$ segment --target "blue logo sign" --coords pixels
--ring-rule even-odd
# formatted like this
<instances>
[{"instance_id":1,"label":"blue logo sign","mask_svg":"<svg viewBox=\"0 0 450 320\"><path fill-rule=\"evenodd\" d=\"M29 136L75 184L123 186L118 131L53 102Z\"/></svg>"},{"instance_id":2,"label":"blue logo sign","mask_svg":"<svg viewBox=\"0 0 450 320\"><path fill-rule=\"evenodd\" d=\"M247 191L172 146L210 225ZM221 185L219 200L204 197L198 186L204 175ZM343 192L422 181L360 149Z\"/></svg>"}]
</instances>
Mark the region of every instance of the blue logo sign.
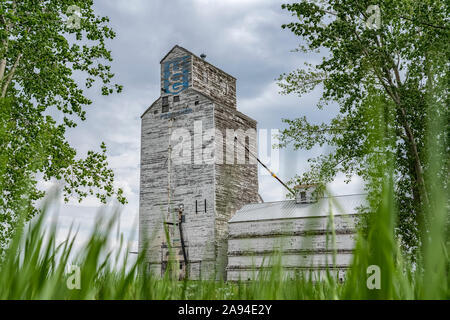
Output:
<instances>
[{"instance_id":1,"label":"blue logo sign","mask_svg":"<svg viewBox=\"0 0 450 320\"><path fill-rule=\"evenodd\" d=\"M190 65L189 62L190 56L184 56L186 57L177 58L164 63L163 68L163 75L164 83L163 87L166 93L173 94L177 94L188 88L189 84L189 69Z\"/></svg>"}]
</instances>

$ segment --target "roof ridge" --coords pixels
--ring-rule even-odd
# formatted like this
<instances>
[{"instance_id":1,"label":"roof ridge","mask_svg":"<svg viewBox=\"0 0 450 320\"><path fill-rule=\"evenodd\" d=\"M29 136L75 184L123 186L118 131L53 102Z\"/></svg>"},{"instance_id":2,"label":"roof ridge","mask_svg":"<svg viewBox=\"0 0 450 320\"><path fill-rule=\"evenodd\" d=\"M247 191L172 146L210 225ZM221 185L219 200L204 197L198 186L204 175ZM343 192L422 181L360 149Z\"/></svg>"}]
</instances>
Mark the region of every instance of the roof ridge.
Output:
<instances>
[{"instance_id":1,"label":"roof ridge","mask_svg":"<svg viewBox=\"0 0 450 320\"><path fill-rule=\"evenodd\" d=\"M367 195L367 193L358 193L356 194L337 195L325 196L318 199L329 199L343 197L358 196ZM295 199L286 199L284 200L268 201L261 203L250 203L246 205L257 205L274 203L291 202L295 201Z\"/></svg>"},{"instance_id":2,"label":"roof ridge","mask_svg":"<svg viewBox=\"0 0 450 320\"><path fill-rule=\"evenodd\" d=\"M199 59L203 61L213 67L219 70L227 75L231 77L235 80L237 80L236 77L235 77L222 69L200 57L189 50L177 44L161 59L160 63L162 63L172 51L176 48L178 48Z\"/></svg>"},{"instance_id":3,"label":"roof ridge","mask_svg":"<svg viewBox=\"0 0 450 320\"><path fill-rule=\"evenodd\" d=\"M368 203L365 194L350 194L348 195L324 197L317 202L306 204L297 204L295 200L289 200L270 202L260 204L256 203L245 205L233 215L229 221L230 223L239 222L266 220L302 219L304 218L325 217L330 215L330 211L335 216L346 216L359 214L358 208ZM329 200L335 198L340 198L343 200Z\"/></svg>"}]
</instances>

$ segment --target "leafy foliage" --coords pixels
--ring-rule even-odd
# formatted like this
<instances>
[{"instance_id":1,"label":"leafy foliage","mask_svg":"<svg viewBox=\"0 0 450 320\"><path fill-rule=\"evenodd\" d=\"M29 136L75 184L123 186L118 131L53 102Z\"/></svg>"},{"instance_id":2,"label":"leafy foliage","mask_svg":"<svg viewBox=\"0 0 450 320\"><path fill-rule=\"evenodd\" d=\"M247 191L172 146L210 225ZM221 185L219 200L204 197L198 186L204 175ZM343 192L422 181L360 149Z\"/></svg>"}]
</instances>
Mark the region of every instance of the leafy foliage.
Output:
<instances>
[{"instance_id":1,"label":"leafy foliage","mask_svg":"<svg viewBox=\"0 0 450 320\"><path fill-rule=\"evenodd\" d=\"M349 179L356 174L366 179L370 199L375 202L380 199L382 172L373 170L381 167L373 165L395 153L394 187L399 213L399 234L402 238L405 249L410 251L419 248L419 229L425 227L424 208L430 205L430 191L426 187L426 178L428 169L426 137L428 113L433 107L443 120L436 133L436 143L445 147L440 151L447 156L449 151L450 121L448 92L450 57L448 16L450 9L448 1L385 0L381 1L333 0L311 1L303 0L296 3L283 5L297 20L282 26L302 38L302 46L297 50L307 52L321 52L324 58L316 65L306 64L304 68L280 76L279 83L283 93L302 95L320 86L324 89L318 108L325 108L330 102L337 102L340 108L339 113L330 123L312 124L305 118L284 120L290 127L282 132L280 146L291 144L296 148L310 149L315 146L330 145L334 151L310 160L312 170L294 179L295 183L309 183L316 180L325 183L332 181L338 172L344 173ZM376 4L380 10L380 20L378 24L368 25L377 12L369 9ZM440 171L441 177L448 176L449 167L447 161Z\"/></svg>"},{"instance_id":2,"label":"leafy foliage","mask_svg":"<svg viewBox=\"0 0 450 320\"><path fill-rule=\"evenodd\" d=\"M111 252L111 243L118 217L117 213L101 213L87 240L79 250L75 249L76 234L70 232L65 242L57 243L57 224L47 224L49 202L43 210L44 214L37 216L26 226L21 223L9 249L0 264L0 299L100 299L147 299L154 300L183 299L220 300L247 299L263 300L270 299L418 299L449 299L450 295L448 243L444 246L445 232L442 223L446 216L445 203L448 199L448 194L444 193L441 184L436 185L431 202L439 204L434 212L429 211L431 225L421 259L413 266L403 256L394 234L396 209L392 189L392 175L388 174L382 183L382 200L375 209L367 236L358 236L352 266L343 283L330 273L318 282L299 272L294 278L286 278L280 257L274 256L274 267L266 271L260 270L255 280L243 282L227 282L204 279L199 281L179 280L167 272L162 278L151 273L146 262L149 247L144 244L134 262L129 255L130 247L124 244L124 237L117 235L118 249ZM372 290L367 287L368 266L380 266L380 288ZM79 288L66 285L74 283L75 271L67 271L69 266L77 266L79 270ZM328 238L335 255L337 251ZM386 171L391 172L390 167L384 167Z\"/></svg>"},{"instance_id":3,"label":"leafy foliage","mask_svg":"<svg viewBox=\"0 0 450 320\"><path fill-rule=\"evenodd\" d=\"M93 9L93 1L57 0L40 1L30 0L23 1L7 0L0 3L0 170L0 245L10 237L18 218L16 212L26 210L28 219L37 213L34 203L45 194L37 188L38 176L46 180L54 179L65 181L65 199L74 196L81 200L90 194L95 194L103 203L114 194L121 203L126 203L122 190L113 188L114 176L106 161L106 146L101 143L101 152L90 151L85 159L80 159L65 138L66 129L75 127L78 120L86 120L85 107L93 103L85 95L77 80L84 76L84 86L89 89L97 82L101 83L101 92L105 95L122 91L122 86L110 83L113 77L109 64L112 60L111 52L106 48L106 40L115 38L115 32L108 26L109 18L96 15ZM61 122L56 121L53 115L60 115Z\"/></svg>"}]
</instances>

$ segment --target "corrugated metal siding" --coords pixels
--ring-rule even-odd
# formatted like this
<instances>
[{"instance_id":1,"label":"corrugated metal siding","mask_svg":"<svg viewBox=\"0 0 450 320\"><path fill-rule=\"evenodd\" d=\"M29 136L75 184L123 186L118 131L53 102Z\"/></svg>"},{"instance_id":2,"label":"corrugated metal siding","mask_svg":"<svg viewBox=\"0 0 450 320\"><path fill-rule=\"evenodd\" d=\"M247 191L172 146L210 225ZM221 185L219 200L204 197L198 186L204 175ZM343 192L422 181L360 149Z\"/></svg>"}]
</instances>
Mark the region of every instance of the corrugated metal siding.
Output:
<instances>
[{"instance_id":1,"label":"corrugated metal siding","mask_svg":"<svg viewBox=\"0 0 450 320\"><path fill-rule=\"evenodd\" d=\"M295 200L291 200L265 203L258 203L246 205L241 209L230 219L229 223L249 221L298 218L320 216L328 216L332 211L333 215L351 214L355 214L357 208L365 203L365 195L350 195L348 196L330 197L320 199L317 203L307 204L296 204Z\"/></svg>"}]
</instances>

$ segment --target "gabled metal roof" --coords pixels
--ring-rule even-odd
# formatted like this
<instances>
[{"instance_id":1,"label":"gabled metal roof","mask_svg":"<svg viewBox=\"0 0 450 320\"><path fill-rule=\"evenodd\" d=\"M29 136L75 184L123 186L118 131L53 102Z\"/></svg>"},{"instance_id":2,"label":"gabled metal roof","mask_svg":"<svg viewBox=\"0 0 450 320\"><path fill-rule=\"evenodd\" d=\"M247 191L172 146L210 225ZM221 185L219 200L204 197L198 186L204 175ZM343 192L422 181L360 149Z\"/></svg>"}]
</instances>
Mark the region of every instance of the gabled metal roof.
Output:
<instances>
[{"instance_id":1,"label":"gabled metal roof","mask_svg":"<svg viewBox=\"0 0 450 320\"><path fill-rule=\"evenodd\" d=\"M366 195L360 194L356 195L351 195L320 198L317 203L301 204L297 204L294 200L290 200L275 202L250 204L246 205L236 212L236 213L229 221L229 223L264 220L285 219L328 216L331 212L335 215L346 215L357 214L357 208L366 204Z\"/></svg>"}]
</instances>

